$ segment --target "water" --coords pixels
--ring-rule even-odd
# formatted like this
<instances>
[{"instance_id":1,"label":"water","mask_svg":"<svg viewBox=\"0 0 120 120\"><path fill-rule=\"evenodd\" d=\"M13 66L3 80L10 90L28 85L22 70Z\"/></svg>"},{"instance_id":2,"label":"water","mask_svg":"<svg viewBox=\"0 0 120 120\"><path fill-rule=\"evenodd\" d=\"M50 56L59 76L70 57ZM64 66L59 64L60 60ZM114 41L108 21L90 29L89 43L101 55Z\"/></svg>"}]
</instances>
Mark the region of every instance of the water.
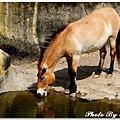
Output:
<instances>
[{"instance_id":1,"label":"water","mask_svg":"<svg viewBox=\"0 0 120 120\"><path fill-rule=\"evenodd\" d=\"M51 90L50 94L45 98L37 98L35 93L32 93L28 91L15 92L11 92L5 93L0 95L0 118L54 118L52 117L59 118L75 118L94 117L107 117L111 118L115 116L113 115L116 114L118 115L114 117L119 117L120 111L120 100L115 100L111 101L107 100L89 101L78 98L71 98L67 95L65 95L62 93L58 93L52 90ZM109 114L109 116L105 115L108 114Z\"/></svg>"}]
</instances>

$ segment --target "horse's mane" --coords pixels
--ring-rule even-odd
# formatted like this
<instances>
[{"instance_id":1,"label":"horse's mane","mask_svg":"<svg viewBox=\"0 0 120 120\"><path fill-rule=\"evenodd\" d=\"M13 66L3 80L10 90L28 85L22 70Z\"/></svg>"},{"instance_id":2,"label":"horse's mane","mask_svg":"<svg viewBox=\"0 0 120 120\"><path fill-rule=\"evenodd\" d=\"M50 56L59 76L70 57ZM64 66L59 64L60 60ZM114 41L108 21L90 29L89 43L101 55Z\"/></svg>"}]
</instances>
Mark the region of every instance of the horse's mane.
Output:
<instances>
[{"instance_id":1,"label":"horse's mane","mask_svg":"<svg viewBox=\"0 0 120 120\"><path fill-rule=\"evenodd\" d=\"M39 62L38 66L39 66L41 59L42 61L43 55L46 49L49 45L51 42L55 40L54 38L63 31L66 27L67 26L64 26L57 29L59 30L56 31L52 31L52 35L48 36L47 37L44 43L41 45L40 50L40 55Z\"/></svg>"}]
</instances>

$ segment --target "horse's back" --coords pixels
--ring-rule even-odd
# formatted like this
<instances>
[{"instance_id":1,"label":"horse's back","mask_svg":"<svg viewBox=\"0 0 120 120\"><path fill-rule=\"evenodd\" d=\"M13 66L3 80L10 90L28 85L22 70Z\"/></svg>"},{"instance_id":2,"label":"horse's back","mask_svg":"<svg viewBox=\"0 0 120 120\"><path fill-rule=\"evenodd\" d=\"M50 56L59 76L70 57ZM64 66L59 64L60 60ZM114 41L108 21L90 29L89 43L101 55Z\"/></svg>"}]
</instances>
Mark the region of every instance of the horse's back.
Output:
<instances>
[{"instance_id":1,"label":"horse's back","mask_svg":"<svg viewBox=\"0 0 120 120\"><path fill-rule=\"evenodd\" d=\"M98 13L96 10L96 14L100 14L103 18L103 22L104 20L107 26L108 26L109 30L111 30L110 32L112 32L109 34L113 34L114 33L111 31L115 31L114 32L117 31L118 32L119 27L120 29L120 18L117 12L112 8L108 8L110 7L106 8L103 8L99 10L98 9Z\"/></svg>"},{"instance_id":2,"label":"horse's back","mask_svg":"<svg viewBox=\"0 0 120 120\"><path fill-rule=\"evenodd\" d=\"M89 32L86 31L92 32L93 29L94 33L96 31L97 33L97 29L99 31L100 29L104 29L101 27L108 27L109 30L111 30L110 32L111 32L113 31L110 29L114 29L113 30L119 28L120 26L120 20L119 16L116 11L112 8L108 8L110 7L106 8L102 8L98 10L96 10L87 15L81 19L72 23L69 24L70 27L69 27L72 31L72 33L74 29L76 33L77 31L78 33L81 32L83 33L85 30L85 34ZM111 34L113 33L109 33Z\"/></svg>"},{"instance_id":3,"label":"horse's back","mask_svg":"<svg viewBox=\"0 0 120 120\"><path fill-rule=\"evenodd\" d=\"M66 32L67 38L70 43L72 43L71 45L75 47L76 51L77 49L82 53L88 53L93 52L101 48L107 41L110 36L116 36L120 27L120 19L116 11L112 8L101 8L103 9L96 10L91 13L90 14L75 22L69 24L67 28L66 27ZM70 42L71 41L73 42Z\"/></svg>"}]
</instances>

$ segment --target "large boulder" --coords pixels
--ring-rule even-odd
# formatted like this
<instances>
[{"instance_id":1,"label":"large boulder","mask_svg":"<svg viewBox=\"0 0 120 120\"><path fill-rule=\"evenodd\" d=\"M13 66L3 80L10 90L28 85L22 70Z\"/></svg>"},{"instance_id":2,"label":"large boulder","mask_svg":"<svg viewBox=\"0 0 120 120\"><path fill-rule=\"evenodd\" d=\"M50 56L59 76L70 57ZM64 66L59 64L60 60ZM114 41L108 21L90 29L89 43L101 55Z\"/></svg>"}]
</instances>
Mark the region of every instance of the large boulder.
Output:
<instances>
[{"instance_id":1,"label":"large boulder","mask_svg":"<svg viewBox=\"0 0 120 120\"><path fill-rule=\"evenodd\" d=\"M4 79L9 70L11 63L11 59L10 55L5 52L4 51L0 49L0 90L2 86L2 84L4 81L3 77Z\"/></svg>"},{"instance_id":2,"label":"large boulder","mask_svg":"<svg viewBox=\"0 0 120 120\"><path fill-rule=\"evenodd\" d=\"M10 66L11 62L11 58L9 54L8 54L2 50L0 48L0 75L2 75L7 71Z\"/></svg>"}]
</instances>

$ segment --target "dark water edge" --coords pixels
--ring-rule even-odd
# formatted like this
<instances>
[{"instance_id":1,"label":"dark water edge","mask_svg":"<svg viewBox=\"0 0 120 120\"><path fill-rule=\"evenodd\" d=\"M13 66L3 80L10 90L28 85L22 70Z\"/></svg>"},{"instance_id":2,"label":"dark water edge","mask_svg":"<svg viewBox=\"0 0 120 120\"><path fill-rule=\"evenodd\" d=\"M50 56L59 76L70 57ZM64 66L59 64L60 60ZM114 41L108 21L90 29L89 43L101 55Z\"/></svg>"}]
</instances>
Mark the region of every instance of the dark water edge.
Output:
<instances>
[{"instance_id":1,"label":"dark water edge","mask_svg":"<svg viewBox=\"0 0 120 120\"><path fill-rule=\"evenodd\" d=\"M37 98L35 93L32 93L28 91L12 92L5 93L0 95L0 118L103 118L101 117L114 118L112 117L118 118L120 114L120 100L106 100L108 99L93 101L89 101L78 98L72 98L67 95L64 95L64 93L58 93L52 90L51 90L49 95L45 98Z\"/></svg>"}]
</instances>

